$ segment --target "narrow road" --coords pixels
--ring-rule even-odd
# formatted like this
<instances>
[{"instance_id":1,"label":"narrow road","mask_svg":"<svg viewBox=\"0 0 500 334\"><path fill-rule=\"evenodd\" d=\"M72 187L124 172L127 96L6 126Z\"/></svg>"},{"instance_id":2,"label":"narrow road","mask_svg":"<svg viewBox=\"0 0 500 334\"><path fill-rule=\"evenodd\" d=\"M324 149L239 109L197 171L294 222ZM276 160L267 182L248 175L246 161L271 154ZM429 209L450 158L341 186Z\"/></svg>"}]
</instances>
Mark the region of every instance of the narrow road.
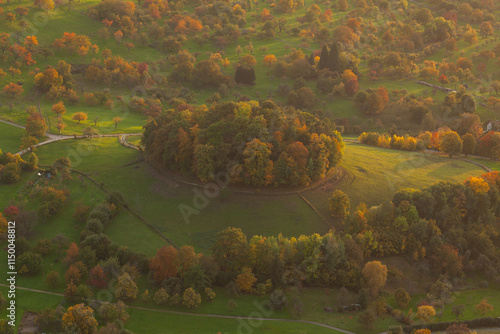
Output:
<instances>
[{"instance_id":1,"label":"narrow road","mask_svg":"<svg viewBox=\"0 0 500 334\"><path fill-rule=\"evenodd\" d=\"M193 313L176 311L166 310L136 306L130 306L126 305L131 309L134 309L148 311L167 313L181 315L204 317L215 318L238 319L247 320L270 321L278 321L287 322L304 323L319 326L333 330L348 334L357 334L343 329L320 323L312 321L291 319L267 318L244 317L240 316L221 315L213 314ZM45 294L57 296L64 297L64 294L58 293L42 290L17 286L16 285L16 289ZM0 286L5 287L10 287L6 284L0 284ZM93 299L91 299L87 301L100 301Z\"/></svg>"}]
</instances>

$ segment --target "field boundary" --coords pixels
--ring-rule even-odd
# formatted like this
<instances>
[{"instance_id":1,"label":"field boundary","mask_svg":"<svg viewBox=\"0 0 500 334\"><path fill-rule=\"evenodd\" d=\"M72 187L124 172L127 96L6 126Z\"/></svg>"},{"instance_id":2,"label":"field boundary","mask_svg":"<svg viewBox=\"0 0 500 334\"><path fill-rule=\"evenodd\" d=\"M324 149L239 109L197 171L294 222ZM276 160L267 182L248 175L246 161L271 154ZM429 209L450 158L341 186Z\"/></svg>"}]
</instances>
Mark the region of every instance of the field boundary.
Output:
<instances>
[{"instance_id":1,"label":"field boundary","mask_svg":"<svg viewBox=\"0 0 500 334\"><path fill-rule=\"evenodd\" d=\"M261 318L251 317L238 316L224 315L210 314L204 313L195 313L176 311L159 309L137 306L133 306L127 305L128 308L132 309L156 312L160 312L181 315L215 318L237 319L248 320L271 321L293 322L298 323L303 323L310 324L327 328L333 330L341 332L347 334L356 334L356 333L322 323L307 320L293 319L267 318L259 317ZM53 295L57 296L64 297L64 294L43 290L24 287L16 286L16 289L39 293ZM93 299L86 299L86 301L95 302L100 302L99 300ZM0 283L0 286L5 287L10 287L6 284Z\"/></svg>"}]
</instances>

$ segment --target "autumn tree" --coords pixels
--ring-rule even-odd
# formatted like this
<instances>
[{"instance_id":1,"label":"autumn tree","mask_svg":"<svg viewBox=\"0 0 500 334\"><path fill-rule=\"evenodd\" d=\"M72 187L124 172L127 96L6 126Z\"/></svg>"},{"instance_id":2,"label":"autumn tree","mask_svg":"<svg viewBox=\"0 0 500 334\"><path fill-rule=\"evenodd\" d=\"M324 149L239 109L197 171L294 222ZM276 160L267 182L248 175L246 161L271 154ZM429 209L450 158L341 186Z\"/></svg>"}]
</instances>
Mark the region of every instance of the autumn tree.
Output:
<instances>
[{"instance_id":1,"label":"autumn tree","mask_svg":"<svg viewBox=\"0 0 500 334\"><path fill-rule=\"evenodd\" d=\"M178 273L181 278L189 271L199 263L199 254L196 254L193 246L185 245L178 249L175 261L177 268Z\"/></svg>"},{"instance_id":2,"label":"autumn tree","mask_svg":"<svg viewBox=\"0 0 500 334\"><path fill-rule=\"evenodd\" d=\"M417 317L426 323L431 322L432 318L436 315L436 312L433 306L427 305L423 305L418 307L416 315Z\"/></svg>"},{"instance_id":3,"label":"autumn tree","mask_svg":"<svg viewBox=\"0 0 500 334\"><path fill-rule=\"evenodd\" d=\"M334 40L341 43L345 45L351 45L356 42L360 39L359 35L354 32L353 29L347 26L341 25L334 30L333 33Z\"/></svg>"},{"instance_id":4,"label":"autumn tree","mask_svg":"<svg viewBox=\"0 0 500 334\"><path fill-rule=\"evenodd\" d=\"M493 307L492 305L488 303L487 299L482 299L481 302L480 301L478 305L475 305L476 310L481 313L481 314L483 317L486 313L493 312Z\"/></svg>"},{"instance_id":5,"label":"autumn tree","mask_svg":"<svg viewBox=\"0 0 500 334\"><path fill-rule=\"evenodd\" d=\"M119 43L121 43L121 41L123 37L123 33L119 30L115 32L114 35L115 40Z\"/></svg>"},{"instance_id":6,"label":"autumn tree","mask_svg":"<svg viewBox=\"0 0 500 334\"><path fill-rule=\"evenodd\" d=\"M73 242L72 242L66 251L66 255L62 261L64 263L68 265L69 265L76 261L78 257L79 252L79 248L77 244Z\"/></svg>"},{"instance_id":7,"label":"autumn tree","mask_svg":"<svg viewBox=\"0 0 500 334\"><path fill-rule=\"evenodd\" d=\"M136 299L138 291L137 285L136 284L133 280L128 273L125 273L119 277L118 280L116 287L115 295L117 299L130 300Z\"/></svg>"},{"instance_id":8,"label":"autumn tree","mask_svg":"<svg viewBox=\"0 0 500 334\"><path fill-rule=\"evenodd\" d=\"M476 44L477 44L478 40L477 33L477 31L469 25L467 25L467 29L464 35L463 39L471 45Z\"/></svg>"},{"instance_id":9,"label":"autumn tree","mask_svg":"<svg viewBox=\"0 0 500 334\"><path fill-rule=\"evenodd\" d=\"M80 269L75 265L73 263L67 270L65 274L65 280L67 284L71 283L72 282L77 285L80 283L81 277Z\"/></svg>"},{"instance_id":10,"label":"autumn tree","mask_svg":"<svg viewBox=\"0 0 500 334\"><path fill-rule=\"evenodd\" d=\"M16 12L20 17L21 20L23 16L27 16L29 12L29 9L25 7L21 6L17 6L15 10Z\"/></svg>"},{"instance_id":11,"label":"autumn tree","mask_svg":"<svg viewBox=\"0 0 500 334\"><path fill-rule=\"evenodd\" d=\"M65 114L66 110L66 109L63 102L61 101L52 106L52 111L55 112L58 117Z\"/></svg>"},{"instance_id":12,"label":"autumn tree","mask_svg":"<svg viewBox=\"0 0 500 334\"><path fill-rule=\"evenodd\" d=\"M150 265L150 269L157 284L161 284L163 280L169 277L177 276L177 267L176 263L177 249L172 246L163 246L161 249L157 250L155 257L151 260Z\"/></svg>"},{"instance_id":13,"label":"autumn tree","mask_svg":"<svg viewBox=\"0 0 500 334\"><path fill-rule=\"evenodd\" d=\"M164 288L161 288L155 293L153 298L156 304L159 305L165 304L168 302L170 297Z\"/></svg>"},{"instance_id":14,"label":"autumn tree","mask_svg":"<svg viewBox=\"0 0 500 334\"><path fill-rule=\"evenodd\" d=\"M338 0L337 5L338 10L341 11L347 11L348 7L348 5L347 0Z\"/></svg>"},{"instance_id":15,"label":"autumn tree","mask_svg":"<svg viewBox=\"0 0 500 334\"><path fill-rule=\"evenodd\" d=\"M204 289L206 295L210 302L212 302L214 299L216 295L214 291L211 288L207 287L206 286L205 291Z\"/></svg>"},{"instance_id":16,"label":"autumn tree","mask_svg":"<svg viewBox=\"0 0 500 334\"><path fill-rule=\"evenodd\" d=\"M59 136L61 133L63 129L64 131L64 129L66 126L67 125L60 120L58 120L57 127Z\"/></svg>"},{"instance_id":17,"label":"autumn tree","mask_svg":"<svg viewBox=\"0 0 500 334\"><path fill-rule=\"evenodd\" d=\"M442 152L447 154L451 157L462 154L462 147L463 143L461 138L460 137L457 133L453 131L449 131L449 132L444 133L441 138L439 143L439 147Z\"/></svg>"},{"instance_id":18,"label":"autumn tree","mask_svg":"<svg viewBox=\"0 0 500 334\"><path fill-rule=\"evenodd\" d=\"M76 123L79 124L80 124L81 121L83 121L87 120L88 115L86 113L82 112L78 112L74 114L73 113L72 119L78 122Z\"/></svg>"},{"instance_id":19,"label":"autumn tree","mask_svg":"<svg viewBox=\"0 0 500 334\"><path fill-rule=\"evenodd\" d=\"M347 194L340 190L335 190L329 200L329 209L332 216L339 218L345 218L349 214L350 202L349 198Z\"/></svg>"},{"instance_id":20,"label":"autumn tree","mask_svg":"<svg viewBox=\"0 0 500 334\"><path fill-rule=\"evenodd\" d=\"M483 21L480 26L480 33L483 38L487 38L492 35L494 34L494 29L490 21Z\"/></svg>"},{"instance_id":21,"label":"autumn tree","mask_svg":"<svg viewBox=\"0 0 500 334\"><path fill-rule=\"evenodd\" d=\"M363 277L364 277L372 296L377 296L381 288L385 285L387 278L387 267L379 261L373 261L365 264L365 265L362 271Z\"/></svg>"},{"instance_id":22,"label":"autumn tree","mask_svg":"<svg viewBox=\"0 0 500 334\"><path fill-rule=\"evenodd\" d=\"M367 95L367 96L363 104L363 108L366 113L370 115L378 114L379 113L383 110L385 106L384 99L381 95L376 92L372 92Z\"/></svg>"},{"instance_id":23,"label":"autumn tree","mask_svg":"<svg viewBox=\"0 0 500 334\"><path fill-rule=\"evenodd\" d=\"M34 78L35 86L41 91L45 93L49 91L52 87L57 86L61 86L63 82L63 77L59 75L56 69L50 67L42 72L37 74Z\"/></svg>"},{"instance_id":24,"label":"autumn tree","mask_svg":"<svg viewBox=\"0 0 500 334\"><path fill-rule=\"evenodd\" d=\"M62 317L63 326L66 332L71 333L75 332L80 333L95 333L97 330L98 323L94 316L94 312L92 308L82 303L69 307Z\"/></svg>"},{"instance_id":25,"label":"autumn tree","mask_svg":"<svg viewBox=\"0 0 500 334\"><path fill-rule=\"evenodd\" d=\"M201 295L196 292L193 288L189 288L184 291L183 296L183 304L189 308L190 309L194 309L198 307L201 303Z\"/></svg>"},{"instance_id":26,"label":"autumn tree","mask_svg":"<svg viewBox=\"0 0 500 334\"><path fill-rule=\"evenodd\" d=\"M17 83L10 83L5 86L4 85L3 92L8 95L9 95L13 98L14 98L18 96L22 93L24 92L24 90L21 85L15 84Z\"/></svg>"},{"instance_id":27,"label":"autumn tree","mask_svg":"<svg viewBox=\"0 0 500 334\"><path fill-rule=\"evenodd\" d=\"M33 110L31 110L26 122L26 133L30 136L32 136L38 138L43 138L48 128L42 116L37 112Z\"/></svg>"},{"instance_id":28,"label":"autumn tree","mask_svg":"<svg viewBox=\"0 0 500 334\"><path fill-rule=\"evenodd\" d=\"M265 56L263 60L263 63L268 66L271 66L277 62L277 58L274 55L270 54L269 56L269 54Z\"/></svg>"},{"instance_id":29,"label":"autumn tree","mask_svg":"<svg viewBox=\"0 0 500 334\"><path fill-rule=\"evenodd\" d=\"M241 291L245 292L250 293L252 292L254 283L258 280L257 279L250 268L245 267L244 269L243 267L241 274L239 274L235 280L239 287Z\"/></svg>"},{"instance_id":30,"label":"autumn tree","mask_svg":"<svg viewBox=\"0 0 500 334\"><path fill-rule=\"evenodd\" d=\"M123 120L119 117L115 117L114 116L113 121L115 125L115 129L117 128L118 124L119 123Z\"/></svg>"}]
</instances>

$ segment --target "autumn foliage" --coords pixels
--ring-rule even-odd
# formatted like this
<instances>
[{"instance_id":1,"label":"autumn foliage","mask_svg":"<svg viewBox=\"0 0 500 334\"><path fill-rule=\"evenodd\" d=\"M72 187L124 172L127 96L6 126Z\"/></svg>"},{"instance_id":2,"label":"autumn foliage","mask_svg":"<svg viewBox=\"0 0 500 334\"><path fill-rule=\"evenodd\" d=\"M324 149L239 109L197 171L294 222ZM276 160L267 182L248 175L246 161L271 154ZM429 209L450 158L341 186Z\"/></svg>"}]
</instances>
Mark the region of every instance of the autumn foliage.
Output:
<instances>
[{"instance_id":1,"label":"autumn foliage","mask_svg":"<svg viewBox=\"0 0 500 334\"><path fill-rule=\"evenodd\" d=\"M233 183L243 183L251 185L306 184L313 180L321 179L341 161L343 144L340 134L328 126L315 130L318 120L312 115L307 120L302 116L293 116L285 114L283 110L270 101L260 104L254 101L235 103L225 103L214 105L207 110L202 107L196 107L189 117L184 120L178 118L178 114L172 110L162 113L146 126L145 139L149 159L175 170L189 174L193 172L203 182L211 181L216 173L222 170L232 158L233 152L239 147L243 147L235 162L228 171ZM269 119L280 118L283 126L266 128L262 122L257 122L257 119ZM247 139L255 131L267 134L258 138ZM205 129L199 126L206 123L202 119L211 119L211 125ZM291 135L292 128L296 135Z\"/></svg>"}]
</instances>

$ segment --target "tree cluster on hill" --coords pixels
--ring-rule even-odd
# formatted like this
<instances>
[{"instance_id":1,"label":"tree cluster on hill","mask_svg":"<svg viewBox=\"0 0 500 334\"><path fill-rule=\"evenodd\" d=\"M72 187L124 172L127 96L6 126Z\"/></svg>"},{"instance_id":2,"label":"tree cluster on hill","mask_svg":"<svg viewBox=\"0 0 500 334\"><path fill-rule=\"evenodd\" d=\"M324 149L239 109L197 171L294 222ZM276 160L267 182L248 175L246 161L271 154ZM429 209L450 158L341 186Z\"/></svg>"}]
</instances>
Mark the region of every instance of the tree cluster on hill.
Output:
<instances>
[{"instance_id":1,"label":"tree cluster on hill","mask_svg":"<svg viewBox=\"0 0 500 334\"><path fill-rule=\"evenodd\" d=\"M212 181L219 172L228 173L231 182L257 186L276 185L302 185L325 177L329 170L336 167L341 160L344 146L341 136L335 129L335 125L326 120L320 120L311 114L290 108L280 108L270 100L260 104L254 101L236 103L232 102L214 104L208 108L204 106L194 108L184 104L178 106L179 110L170 110L161 113L146 125L142 142L146 147L147 158L172 170L181 172L187 175L194 175L204 182Z\"/></svg>"}]
</instances>

